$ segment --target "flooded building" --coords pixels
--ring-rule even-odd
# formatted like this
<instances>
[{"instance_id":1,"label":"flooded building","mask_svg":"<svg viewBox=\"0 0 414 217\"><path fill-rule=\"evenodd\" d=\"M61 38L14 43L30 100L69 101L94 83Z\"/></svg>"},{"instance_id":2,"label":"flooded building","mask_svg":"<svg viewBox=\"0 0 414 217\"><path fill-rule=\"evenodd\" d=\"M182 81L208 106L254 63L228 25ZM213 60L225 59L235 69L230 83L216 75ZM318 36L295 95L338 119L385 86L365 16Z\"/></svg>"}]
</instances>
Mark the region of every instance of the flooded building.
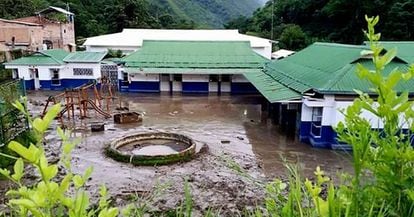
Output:
<instances>
[{"instance_id":1,"label":"flooded building","mask_svg":"<svg viewBox=\"0 0 414 217\"><path fill-rule=\"evenodd\" d=\"M31 52L48 49L64 49L68 51L74 51L76 48L75 41L74 18L74 14L61 8L51 6L38 12L33 16L15 19L13 20L0 19L0 51L10 52L10 51L19 49Z\"/></svg>"},{"instance_id":2,"label":"flooded building","mask_svg":"<svg viewBox=\"0 0 414 217\"><path fill-rule=\"evenodd\" d=\"M115 50L120 50L125 54L130 54L142 48L144 40L169 41L249 41L251 49L260 55L268 59L271 59L273 41L263 38L241 34L236 30L177 30L155 29L125 29L119 33L110 34L87 38L87 39L83 45L87 51L106 51L110 49Z\"/></svg>"},{"instance_id":3,"label":"flooded building","mask_svg":"<svg viewBox=\"0 0 414 217\"><path fill-rule=\"evenodd\" d=\"M16 59L4 64L6 68L13 70L13 78L19 78L24 80L25 82L26 89L31 90L39 89L46 90L63 90L63 89L76 87L86 83L98 80L101 76L101 62L107 52L89 52L83 51L70 53L62 49L52 49L50 50L38 51L29 56Z\"/></svg>"},{"instance_id":4,"label":"flooded building","mask_svg":"<svg viewBox=\"0 0 414 217\"><path fill-rule=\"evenodd\" d=\"M220 93L257 93L256 88L245 78L244 74L261 73L267 59L253 51L250 47L250 41L173 41L144 40L142 48L122 59L125 65L119 76L119 85L121 91L130 92L171 92L194 93L207 93L211 92Z\"/></svg>"},{"instance_id":5,"label":"flooded building","mask_svg":"<svg viewBox=\"0 0 414 217\"><path fill-rule=\"evenodd\" d=\"M329 43L315 43L295 54L269 64L265 67L264 74L252 74L248 78L267 99L271 103L270 110L279 121L292 113L291 109L298 115L289 121L299 130L299 137L301 141L309 143L315 147L340 149L349 147L337 141L337 136L333 128L340 122L344 121L344 117L340 111L352 104L357 95L354 90L359 90L370 94L371 85L368 81L360 79L356 72L357 63L373 70L372 56L364 52L369 48L365 45L360 46ZM397 47L400 52L385 69L384 73L387 74L396 68L407 70L409 66L414 60L412 50L414 43L408 42L401 42L387 43L382 43L386 49ZM371 113L364 111L361 115L371 122L373 129L381 129L383 124ZM396 87L398 91L409 91L410 95L414 93L414 81L402 82Z\"/></svg>"}]
</instances>

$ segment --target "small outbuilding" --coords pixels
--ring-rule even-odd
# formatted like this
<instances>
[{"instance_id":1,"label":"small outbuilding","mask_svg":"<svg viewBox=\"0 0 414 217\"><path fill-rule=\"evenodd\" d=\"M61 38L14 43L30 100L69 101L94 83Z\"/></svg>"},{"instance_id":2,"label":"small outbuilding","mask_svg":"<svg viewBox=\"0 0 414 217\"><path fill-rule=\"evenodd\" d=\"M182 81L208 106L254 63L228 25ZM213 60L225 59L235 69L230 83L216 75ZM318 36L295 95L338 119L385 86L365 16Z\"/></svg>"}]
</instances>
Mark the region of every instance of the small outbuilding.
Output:
<instances>
[{"instance_id":1,"label":"small outbuilding","mask_svg":"<svg viewBox=\"0 0 414 217\"><path fill-rule=\"evenodd\" d=\"M16 59L4 64L7 69L13 69L13 78L23 79L25 82L26 89L31 90L39 89L48 90L63 90L63 89L76 87L91 81L95 81L101 77L101 61L107 53L105 52L78 52L70 53L62 49L54 49L50 50L38 51L29 56Z\"/></svg>"}]
</instances>

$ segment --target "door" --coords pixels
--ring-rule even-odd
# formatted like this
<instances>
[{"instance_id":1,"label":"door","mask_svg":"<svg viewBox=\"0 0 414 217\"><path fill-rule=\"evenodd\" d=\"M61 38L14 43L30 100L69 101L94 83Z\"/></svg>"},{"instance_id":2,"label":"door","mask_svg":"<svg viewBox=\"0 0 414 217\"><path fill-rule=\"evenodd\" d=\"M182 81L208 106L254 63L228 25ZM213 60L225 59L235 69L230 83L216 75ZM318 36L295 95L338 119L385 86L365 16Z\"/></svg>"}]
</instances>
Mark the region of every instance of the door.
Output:
<instances>
[{"instance_id":1,"label":"door","mask_svg":"<svg viewBox=\"0 0 414 217\"><path fill-rule=\"evenodd\" d=\"M37 68L33 68L32 70L31 68L31 77L35 78L34 79L34 89L36 89L36 90L40 88L39 73Z\"/></svg>"},{"instance_id":2,"label":"door","mask_svg":"<svg viewBox=\"0 0 414 217\"><path fill-rule=\"evenodd\" d=\"M168 74L160 74L160 91L165 92L170 92L172 88L170 87L171 85L170 79L170 75Z\"/></svg>"},{"instance_id":3,"label":"door","mask_svg":"<svg viewBox=\"0 0 414 217\"><path fill-rule=\"evenodd\" d=\"M209 92L219 92L219 75L209 75Z\"/></svg>"}]
</instances>

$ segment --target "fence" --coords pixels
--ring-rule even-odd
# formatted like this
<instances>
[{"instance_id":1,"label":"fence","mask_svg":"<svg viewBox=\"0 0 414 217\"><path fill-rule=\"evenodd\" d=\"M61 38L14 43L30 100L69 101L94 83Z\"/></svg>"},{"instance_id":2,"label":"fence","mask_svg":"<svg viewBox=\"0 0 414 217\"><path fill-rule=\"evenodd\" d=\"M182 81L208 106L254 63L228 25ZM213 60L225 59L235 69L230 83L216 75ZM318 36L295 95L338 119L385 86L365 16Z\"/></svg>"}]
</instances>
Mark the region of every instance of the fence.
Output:
<instances>
[{"instance_id":1,"label":"fence","mask_svg":"<svg viewBox=\"0 0 414 217\"><path fill-rule=\"evenodd\" d=\"M16 100L20 99L20 97L25 95L25 89L23 80L13 80L0 84L0 146L5 144L27 130L28 130L29 126L28 122L25 116L12 105Z\"/></svg>"}]
</instances>

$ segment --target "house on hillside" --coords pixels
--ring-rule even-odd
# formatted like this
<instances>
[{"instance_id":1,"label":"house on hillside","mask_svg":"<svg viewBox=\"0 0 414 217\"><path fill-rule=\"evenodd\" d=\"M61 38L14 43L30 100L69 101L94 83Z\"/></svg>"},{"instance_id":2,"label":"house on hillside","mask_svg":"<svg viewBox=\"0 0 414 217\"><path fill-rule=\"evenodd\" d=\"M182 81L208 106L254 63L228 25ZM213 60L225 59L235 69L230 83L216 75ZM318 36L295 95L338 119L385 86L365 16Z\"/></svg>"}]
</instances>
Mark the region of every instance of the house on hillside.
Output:
<instances>
[{"instance_id":1,"label":"house on hillside","mask_svg":"<svg viewBox=\"0 0 414 217\"><path fill-rule=\"evenodd\" d=\"M370 86L368 82L359 78L356 73L356 67L358 63L373 69L371 56L366 54L367 46L360 46L329 43L315 43L289 57L271 63L266 66L263 74L252 74L247 77L252 83L267 99L271 104L270 109L272 113L284 114L275 118L282 123L290 120L284 120L288 114L295 114L292 121L299 130L299 137L301 141L310 143L313 147L340 149L349 147L338 142L334 127L345 118L339 111L348 107L356 97L355 89L370 93ZM399 47L399 53L385 69L384 74L389 73L397 67L402 70L407 70L410 63L414 60L412 51L408 47L413 47L414 43L384 43L385 48ZM365 111L361 114L369 120L373 128L382 129L382 124L370 113ZM401 83L397 88L400 91L408 91L414 95L414 81Z\"/></svg>"},{"instance_id":2,"label":"house on hillside","mask_svg":"<svg viewBox=\"0 0 414 217\"><path fill-rule=\"evenodd\" d=\"M257 93L257 91L244 76L244 74L259 73L263 68L264 64L268 60L251 49L249 41L187 41L179 40L175 41L157 40L144 40L141 48L122 59L124 66L119 75L119 86L121 91L136 92L158 92L207 93L211 92L220 93Z\"/></svg>"},{"instance_id":3,"label":"house on hillside","mask_svg":"<svg viewBox=\"0 0 414 217\"><path fill-rule=\"evenodd\" d=\"M76 48L75 41L74 18L74 14L61 8L51 6L43 10L36 12L34 16L20 18L12 20L0 19L0 51L10 52L10 51L19 49L31 52L48 49L63 49L69 51L74 51Z\"/></svg>"},{"instance_id":4,"label":"house on hillside","mask_svg":"<svg viewBox=\"0 0 414 217\"><path fill-rule=\"evenodd\" d=\"M16 59L4 64L7 69L13 69L13 78L23 79L25 82L26 89L31 90L39 89L48 90L62 90L68 88L73 88L89 82L96 81L101 77L101 62L107 52L74 52L70 53L62 49L50 49L52 50L38 51L29 56Z\"/></svg>"},{"instance_id":5,"label":"house on hillside","mask_svg":"<svg viewBox=\"0 0 414 217\"><path fill-rule=\"evenodd\" d=\"M264 57L271 60L272 47L272 43L276 43L268 39L241 34L236 30L178 30L156 29L124 29L122 32L118 33L104 35L87 38L83 45L87 51L106 51L109 49L116 50L120 50L125 54L130 54L142 48L144 40L169 41L248 41L252 50Z\"/></svg>"}]
</instances>

